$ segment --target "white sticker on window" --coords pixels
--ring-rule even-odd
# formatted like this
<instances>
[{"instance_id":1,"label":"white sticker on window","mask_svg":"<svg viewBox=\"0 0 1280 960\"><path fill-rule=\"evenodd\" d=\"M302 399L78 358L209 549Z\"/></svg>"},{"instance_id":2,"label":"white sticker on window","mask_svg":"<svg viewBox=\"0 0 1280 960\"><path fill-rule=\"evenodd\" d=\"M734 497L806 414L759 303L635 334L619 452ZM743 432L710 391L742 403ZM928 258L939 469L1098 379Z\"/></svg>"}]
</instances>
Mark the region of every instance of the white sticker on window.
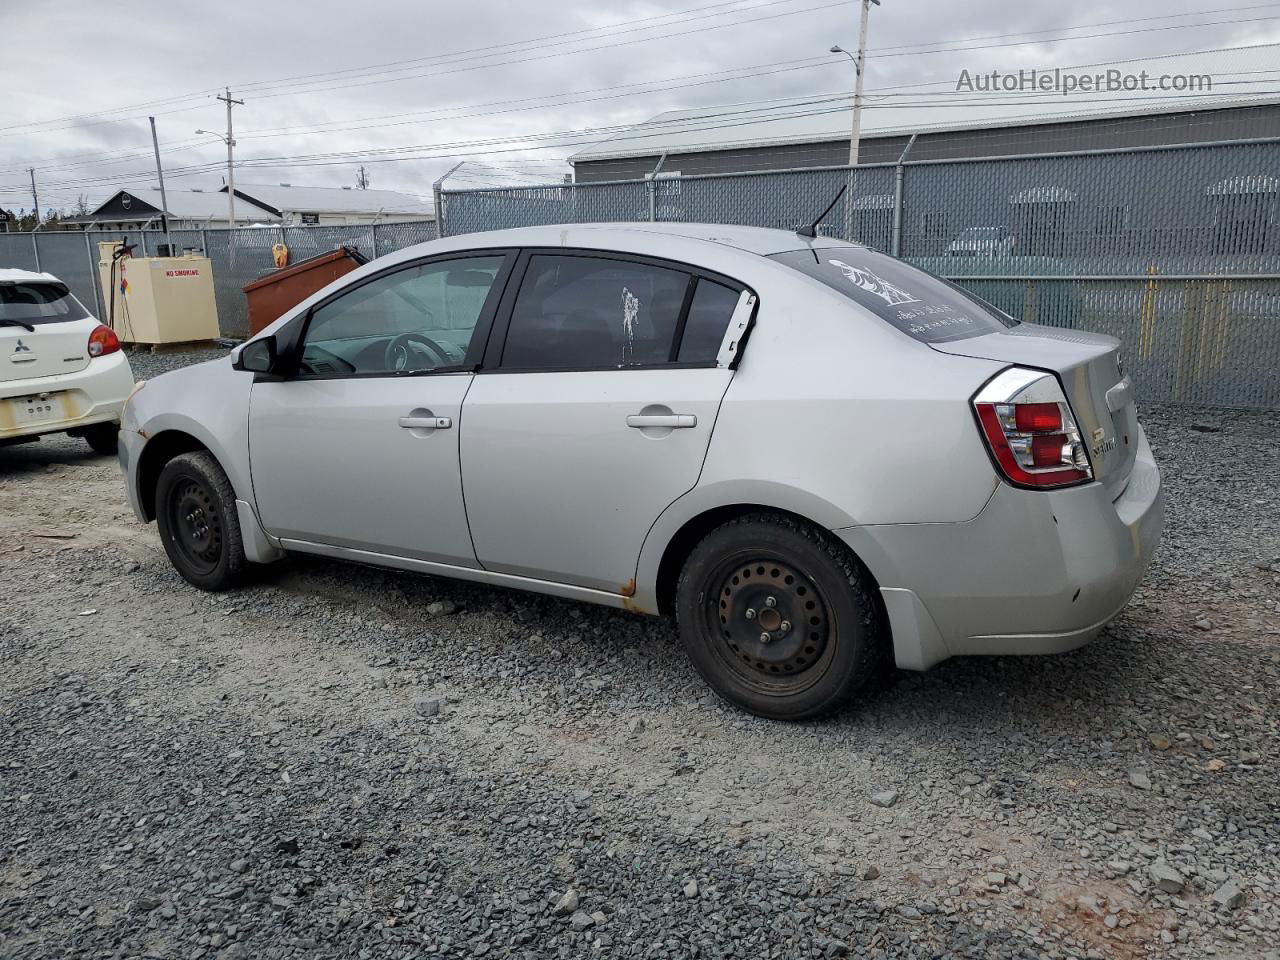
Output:
<instances>
[{"instance_id":1,"label":"white sticker on window","mask_svg":"<svg viewBox=\"0 0 1280 960\"><path fill-rule=\"evenodd\" d=\"M891 306L900 304L920 302L916 297L865 268L855 267L833 258L829 263L839 268L850 282L864 290L879 297Z\"/></svg>"},{"instance_id":2,"label":"white sticker on window","mask_svg":"<svg viewBox=\"0 0 1280 960\"><path fill-rule=\"evenodd\" d=\"M624 365L632 363L635 332L635 324L639 314L640 300L625 286L622 291L623 327L623 336L624 336L622 361Z\"/></svg>"}]
</instances>

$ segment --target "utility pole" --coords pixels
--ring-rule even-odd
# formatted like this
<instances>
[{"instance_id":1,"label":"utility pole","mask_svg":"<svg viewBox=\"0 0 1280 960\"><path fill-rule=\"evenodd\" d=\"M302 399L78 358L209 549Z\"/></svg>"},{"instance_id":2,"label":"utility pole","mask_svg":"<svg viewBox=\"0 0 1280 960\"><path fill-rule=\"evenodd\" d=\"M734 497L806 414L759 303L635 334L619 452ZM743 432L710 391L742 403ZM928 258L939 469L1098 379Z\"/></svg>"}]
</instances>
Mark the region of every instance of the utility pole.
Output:
<instances>
[{"instance_id":1,"label":"utility pole","mask_svg":"<svg viewBox=\"0 0 1280 960\"><path fill-rule=\"evenodd\" d=\"M167 217L167 200L159 149L155 119L153 115L149 120L151 129L158 181L162 204L161 219L166 243L169 247L169 255L173 253Z\"/></svg>"},{"instance_id":2,"label":"utility pole","mask_svg":"<svg viewBox=\"0 0 1280 960\"><path fill-rule=\"evenodd\" d=\"M232 99L228 86L223 97L218 95L217 99L226 103L227 120L226 141L228 156L228 209L229 217L228 228L235 228L234 174L233 169L234 162L233 153L235 143L233 132L232 109L234 105L243 105L245 101Z\"/></svg>"},{"instance_id":3,"label":"utility pole","mask_svg":"<svg viewBox=\"0 0 1280 960\"><path fill-rule=\"evenodd\" d=\"M857 56L855 62L856 75L853 105L849 165L856 166L859 160L861 117L863 105L863 88L869 13L871 4L880 5L880 0L861 0L859 36Z\"/></svg>"},{"instance_id":4,"label":"utility pole","mask_svg":"<svg viewBox=\"0 0 1280 960\"><path fill-rule=\"evenodd\" d=\"M33 167L29 169L35 216L35 224L34 229L38 229L41 222L40 210Z\"/></svg>"}]
</instances>

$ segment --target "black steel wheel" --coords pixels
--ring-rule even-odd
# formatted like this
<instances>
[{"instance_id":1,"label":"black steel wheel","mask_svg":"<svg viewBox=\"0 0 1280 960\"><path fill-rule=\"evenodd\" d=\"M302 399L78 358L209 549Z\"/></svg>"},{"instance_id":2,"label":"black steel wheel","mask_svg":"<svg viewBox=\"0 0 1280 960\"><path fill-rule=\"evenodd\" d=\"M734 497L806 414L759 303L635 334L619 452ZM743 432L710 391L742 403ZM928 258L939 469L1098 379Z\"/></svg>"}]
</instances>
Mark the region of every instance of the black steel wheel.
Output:
<instances>
[{"instance_id":1,"label":"black steel wheel","mask_svg":"<svg viewBox=\"0 0 1280 960\"><path fill-rule=\"evenodd\" d=\"M179 455L164 466L157 483L156 502L157 523L164 548L175 569L192 584L205 590L221 590L238 583L246 565L233 490L225 473L210 452L201 451Z\"/></svg>"},{"instance_id":2,"label":"black steel wheel","mask_svg":"<svg viewBox=\"0 0 1280 960\"><path fill-rule=\"evenodd\" d=\"M728 668L736 672L745 684L766 692L784 687L794 689L821 674L834 647L829 641L834 625L820 587L808 576L776 556L754 556L746 552L725 559L708 577L708 583L719 586L703 607L708 631L717 631L724 640L714 647Z\"/></svg>"},{"instance_id":3,"label":"black steel wheel","mask_svg":"<svg viewBox=\"0 0 1280 960\"><path fill-rule=\"evenodd\" d=\"M853 555L829 534L785 515L757 514L736 520L712 531L694 548L684 567L677 589L677 615L685 645L696 667L718 695L752 713L778 719L803 719L827 713L844 703L877 669L881 647L882 609L866 571Z\"/></svg>"}]
</instances>

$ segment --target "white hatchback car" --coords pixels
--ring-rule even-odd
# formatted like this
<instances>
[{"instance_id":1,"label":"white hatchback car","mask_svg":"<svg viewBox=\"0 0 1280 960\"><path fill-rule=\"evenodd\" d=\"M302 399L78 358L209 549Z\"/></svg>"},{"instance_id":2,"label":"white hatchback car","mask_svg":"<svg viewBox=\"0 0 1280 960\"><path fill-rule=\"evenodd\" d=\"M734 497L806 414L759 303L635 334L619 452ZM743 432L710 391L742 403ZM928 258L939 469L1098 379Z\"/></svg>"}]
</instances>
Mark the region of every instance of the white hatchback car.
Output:
<instances>
[{"instance_id":1,"label":"white hatchback car","mask_svg":"<svg viewBox=\"0 0 1280 960\"><path fill-rule=\"evenodd\" d=\"M1087 643L1127 603L1155 548L1162 526L1161 482L1112 338L1020 323L947 282L865 247L781 231L726 226L621 224L531 228L447 238L381 257L331 284L226 358L161 376L137 392L124 411L120 456L132 505L142 520L155 520L172 564L192 583L211 590L235 584L248 565L296 551L546 593L653 614L674 614L693 662L717 693L751 711L780 719L815 716L843 703L890 653L899 667L920 670L956 654L1055 653Z\"/></svg>"},{"instance_id":2,"label":"white hatchback car","mask_svg":"<svg viewBox=\"0 0 1280 960\"><path fill-rule=\"evenodd\" d=\"M0 268L0 444L29 440L48 433L63 432L84 438L97 453L116 453L119 415L135 381L116 334L93 317L60 280L50 274Z\"/></svg>"}]
</instances>

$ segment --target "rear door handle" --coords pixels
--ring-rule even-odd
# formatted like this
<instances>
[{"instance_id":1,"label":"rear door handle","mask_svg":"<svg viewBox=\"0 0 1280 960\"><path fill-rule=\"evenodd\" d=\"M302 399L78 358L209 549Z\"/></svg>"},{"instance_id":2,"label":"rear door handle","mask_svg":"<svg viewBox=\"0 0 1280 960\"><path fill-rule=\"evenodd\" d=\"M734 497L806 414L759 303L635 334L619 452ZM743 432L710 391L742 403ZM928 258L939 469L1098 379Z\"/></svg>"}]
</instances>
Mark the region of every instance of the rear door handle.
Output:
<instances>
[{"instance_id":1,"label":"rear door handle","mask_svg":"<svg viewBox=\"0 0 1280 960\"><path fill-rule=\"evenodd\" d=\"M628 427L637 428L670 428L674 429L693 428L697 426L697 419L695 415L663 414L665 415L630 415L626 417L626 423Z\"/></svg>"},{"instance_id":2,"label":"rear door handle","mask_svg":"<svg viewBox=\"0 0 1280 960\"><path fill-rule=\"evenodd\" d=\"M409 429L447 429L452 427L452 419L447 417L417 417L407 416L398 418L399 427Z\"/></svg>"}]
</instances>

